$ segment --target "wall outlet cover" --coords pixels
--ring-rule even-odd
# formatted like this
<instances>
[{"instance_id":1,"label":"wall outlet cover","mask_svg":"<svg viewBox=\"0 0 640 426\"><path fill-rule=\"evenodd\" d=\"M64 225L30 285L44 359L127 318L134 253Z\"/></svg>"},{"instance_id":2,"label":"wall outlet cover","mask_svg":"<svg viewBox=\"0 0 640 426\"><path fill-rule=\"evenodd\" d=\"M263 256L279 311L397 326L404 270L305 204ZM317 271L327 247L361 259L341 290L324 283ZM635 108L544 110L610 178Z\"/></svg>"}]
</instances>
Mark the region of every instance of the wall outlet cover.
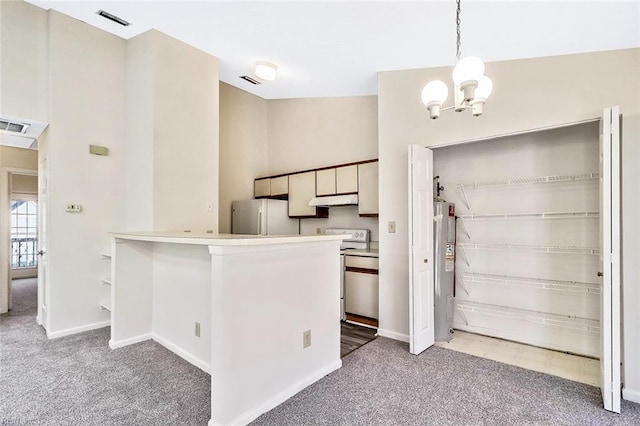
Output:
<instances>
[{"instance_id":1,"label":"wall outlet cover","mask_svg":"<svg viewBox=\"0 0 640 426\"><path fill-rule=\"evenodd\" d=\"M307 347L311 346L311 330L307 330L303 332L303 348L307 348Z\"/></svg>"}]
</instances>

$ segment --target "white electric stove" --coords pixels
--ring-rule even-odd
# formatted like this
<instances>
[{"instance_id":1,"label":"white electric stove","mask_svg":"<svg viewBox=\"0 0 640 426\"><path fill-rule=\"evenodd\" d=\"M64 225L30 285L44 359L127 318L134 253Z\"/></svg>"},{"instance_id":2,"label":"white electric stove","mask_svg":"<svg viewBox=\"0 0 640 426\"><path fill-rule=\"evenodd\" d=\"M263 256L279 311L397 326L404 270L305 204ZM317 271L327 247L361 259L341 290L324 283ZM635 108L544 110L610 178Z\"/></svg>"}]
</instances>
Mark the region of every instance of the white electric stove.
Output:
<instances>
[{"instance_id":1,"label":"white electric stove","mask_svg":"<svg viewBox=\"0 0 640 426\"><path fill-rule=\"evenodd\" d=\"M341 313L341 320L346 321L344 294L345 294L344 288L345 262L344 254L347 249L362 249L364 250L369 249L370 241L370 230L366 229L329 228L327 228L324 234L333 235L350 235L350 237L343 240L340 247L341 251L341 289L340 293Z\"/></svg>"}]
</instances>

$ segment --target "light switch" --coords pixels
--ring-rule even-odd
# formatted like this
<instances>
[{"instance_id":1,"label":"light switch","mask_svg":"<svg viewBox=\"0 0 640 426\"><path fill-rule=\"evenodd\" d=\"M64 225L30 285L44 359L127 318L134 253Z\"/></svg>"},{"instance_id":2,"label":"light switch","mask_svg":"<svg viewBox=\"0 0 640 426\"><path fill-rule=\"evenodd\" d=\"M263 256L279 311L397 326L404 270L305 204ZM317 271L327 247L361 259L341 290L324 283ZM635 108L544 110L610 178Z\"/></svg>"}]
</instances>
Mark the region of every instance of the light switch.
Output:
<instances>
[{"instance_id":1,"label":"light switch","mask_svg":"<svg viewBox=\"0 0 640 426\"><path fill-rule=\"evenodd\" d=\"M74 213L78 213L82 211L82 205L78 204L67 204L66 208L66 212Z\"/></svg>"},{"instance_id":2,"label":"light switch","mask_svg":"<svg viewBox=\"0 0 640 426\"><path fill-rule=\"evenodd\" d=\"M388 233L395 233L396 231L396 222L394 221L389 221L388 224Z\"/></svg>"}]
</instances>

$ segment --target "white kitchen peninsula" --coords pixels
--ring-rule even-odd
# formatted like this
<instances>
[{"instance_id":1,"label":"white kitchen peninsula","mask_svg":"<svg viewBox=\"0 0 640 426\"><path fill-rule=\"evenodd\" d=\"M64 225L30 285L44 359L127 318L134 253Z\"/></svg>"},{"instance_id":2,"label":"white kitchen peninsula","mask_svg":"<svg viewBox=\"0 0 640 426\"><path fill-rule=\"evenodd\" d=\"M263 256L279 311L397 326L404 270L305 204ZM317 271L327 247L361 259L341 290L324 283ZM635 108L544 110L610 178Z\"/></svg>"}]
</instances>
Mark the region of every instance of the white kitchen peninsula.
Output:
<instances>
[{"instance_id":1,"label":"white kitchen peninsula","mask_svg":"<svg viewBox=\"0 0 640 426\"><path fill-rule=\"evenodd\" d=\"M210 373L212 386L210 424L246 424L307 386L340 367L340 270L339 247L342 236L256 236L179 233L112 233L111 339L109 345L113 349L149 339L153 339L191 363ZM311 330L311 345L303 349L303 332Z\"/></svg>"}]
</instances>

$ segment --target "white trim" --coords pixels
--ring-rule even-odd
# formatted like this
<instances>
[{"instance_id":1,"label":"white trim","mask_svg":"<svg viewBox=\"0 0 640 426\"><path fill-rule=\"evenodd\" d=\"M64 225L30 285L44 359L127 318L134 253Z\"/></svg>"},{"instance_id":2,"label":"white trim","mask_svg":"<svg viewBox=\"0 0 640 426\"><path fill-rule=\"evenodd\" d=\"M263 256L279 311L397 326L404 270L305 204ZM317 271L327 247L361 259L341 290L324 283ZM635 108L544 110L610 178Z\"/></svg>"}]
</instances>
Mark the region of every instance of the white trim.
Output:
<instances>
[{"instance_id":1,"label":"white trim","mask_svg":"<svg viewBox=\"0 0 640 426\"><path fill-rule=\"evenodd\" d=\"M378 333L377 331L378 336L389 338L394 340L401 341L407 343L409 343L410 339L409 340L409 335L396 332L379 328L378 329Z\"/></svg>"},{"instance_id":2,"label":"white trim","mask_svg":"<svg viewBox=\"0 0 640 426\"><path fill-rule=\"evenodd\" d=\"M624 388L623 388L622 392L622 396L624 400L631 401L631 402L640 403L640 391L632 390Z\"/></svg>"},{"instance_id":3,"label":"white trim","mask_svg":"<svg viewBox=\"0 0 640 426\"><path fill-rule=\"evenodd\" d=\"M116 342L111 339L109 341L109 346L111 349L115 349L127 346L133 344L152 339L151 333L147 333L142 335L136 336L118 341Z\"/></svg>"},{"instance_id":4,"label":"white trim","mask_svg":"<svg viewBox=\"0 0 640 426\"><path fill-rule=\"evenodd\" d=\"M509 137L538 132L576 126L589 123L598 122L603 118L601 117L594 117L596 118L591 118L572 122L562 123L552 125L526 129L512 132L490 135L476 138L447 142L435 145L430 145L426 148L433 149L447 147L460 144L479 142L495 139Z\"/></svg>"},{"instance_id":5,"label":"white trim","mask_svg":"<svg viewBox=\"0 0 640 426\"><path fill-rule=\"evenodd\" d=\"M110 325L110 320L104 321L71 328L53 332L47 331L47 339L54 339L83 332L102 328Z\"/></svg>"},{"instance_id":6,"label":"white trim","mask_svg":"<svg viewBox=\"0 0 640 426\"><path fill-rule=\"evenodd\" d=\"M317 371L313 374L302 380L287 388L270 399L252 409L245 412L231 421L220 423L215 421L212 414L212 418L208 421L208 426L220 425L222 424L245 425L279 405L299 392L329 374L342 367L342 361L338 360Z\"/></svg>"},{"instance_id":7,"label":"white trim","mask_svg":"<svg viewBox=\"0 0 640 426\"><path fill-rule=\"evenodd\" d=\"M175 344L160 336L152 332L151 337L152 339L169 350L182 358L191 364L199 368L205 372L211 375L211 364L206 362L205 361L186 351Z\"/></svg>"}]
</instances>

